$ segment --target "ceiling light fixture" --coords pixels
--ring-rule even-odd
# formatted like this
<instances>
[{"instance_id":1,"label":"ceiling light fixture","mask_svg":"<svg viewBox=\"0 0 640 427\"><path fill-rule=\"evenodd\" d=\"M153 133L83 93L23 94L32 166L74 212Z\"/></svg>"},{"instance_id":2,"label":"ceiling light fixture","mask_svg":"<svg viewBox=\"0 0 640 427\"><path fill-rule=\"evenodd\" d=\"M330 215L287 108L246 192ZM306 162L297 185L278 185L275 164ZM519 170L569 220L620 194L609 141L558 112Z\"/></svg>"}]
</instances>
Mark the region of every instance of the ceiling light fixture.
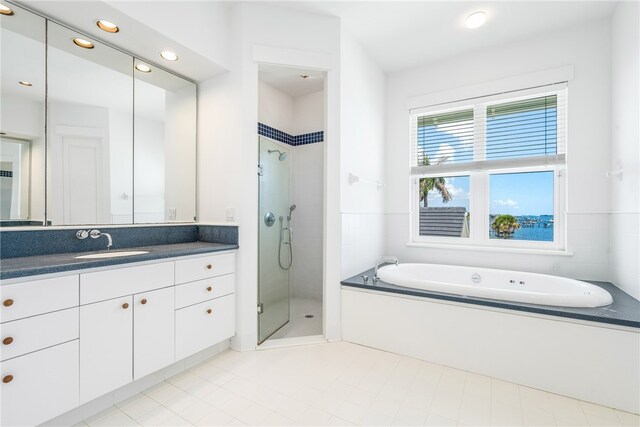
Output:
<instances>
[{"instance_id":1,"label":"ceiling light fixture","mask_svg":"<svg viewBox=\"0 0 640 427\"><path fill-rule=\"evenodd\" d=\"M103 20L97 20L96 23L97 26L104 31L111 33L115 33L119 32L119 27L115 24L109 21Z\"/></svg>"},{"instance_id":2,"label":"ceiling light fixture","mask_svg":"<svg viewBox=\"0 0 640 427\"><path fill-rule=\"evenodd\" d=\"M149 73L151 72L151 68L148 66L144 64L137 64L135 67L136 70L145 73Z\"/></svg>"},{"instance_id":3,"label":"ceiling light fixture","mask_svg":"<svg viewBox=\"0 0 640 427\"><path fill-rule=\"evenodd\" d=\"M0 4L0 14L8 16L14 15L14 12L8 7L4 5Z\"/></svg>"},{"instance_id":4,"label":"ceiling light fixture","mask_svg":"<svg viewBox=\"0 0 640 427\"><path fill-rule=\"evenodd\" d=\"M465 23L466 27L469 29L474 29L479 27L485 24L486 20L486 13L481 11L479 11L471 14L467 16Z\"/></svg>"},{"instance_id":5,"label":"ceiling light fixture","mask_svg":"<svg viewBox=\"0 0 640 427\"><path fill-rule=\"evenodd\" d=\"M25 81L19 81L19 84L23 86L30 87L32 86L32 83Z\"/></svg>"},{"instance_id":6,"label":"ceiling light fixture","mask_svg":"<svg viewBox=\"0 0 640 427\"><path fill-rule=\"evenodd\" d=\"M179 58L178 57L174 52L168 51L162 51L161 54L162 57L167 60L171 61L175 61Z\"/></svg>"},{"instance_id":7,"label":"ceiling light fixture","mask_svg":"<svg viewBox=\"0 0 640 427\"><path fill-rule=\"evenodd\" d=\"M94 47L93 43L84 39L78 38L74 38L73 41L77 46L87 49L93 49Z\"/></svg>"}]
</instances>

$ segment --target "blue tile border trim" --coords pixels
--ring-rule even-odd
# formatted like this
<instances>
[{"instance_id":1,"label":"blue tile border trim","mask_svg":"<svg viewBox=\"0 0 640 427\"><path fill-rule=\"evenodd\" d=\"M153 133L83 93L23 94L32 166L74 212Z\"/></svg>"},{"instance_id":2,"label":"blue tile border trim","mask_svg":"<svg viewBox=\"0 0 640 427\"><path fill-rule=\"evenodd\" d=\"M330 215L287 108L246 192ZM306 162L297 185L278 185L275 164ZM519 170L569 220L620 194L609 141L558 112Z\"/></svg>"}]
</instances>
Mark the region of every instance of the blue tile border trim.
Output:
<instances>
[{"instance_id":1,"label":"blue tile border trim","mask_svg":"<svg viewBox=\"0 0 640 427\"><path fill-rule=\"evenodd\" d=\"M259 122L258 123L258 134L292 146L305 145L324 141L324 131L321 131L298 135L291 135L287 133Z\"/></svg>"}]
</instances>

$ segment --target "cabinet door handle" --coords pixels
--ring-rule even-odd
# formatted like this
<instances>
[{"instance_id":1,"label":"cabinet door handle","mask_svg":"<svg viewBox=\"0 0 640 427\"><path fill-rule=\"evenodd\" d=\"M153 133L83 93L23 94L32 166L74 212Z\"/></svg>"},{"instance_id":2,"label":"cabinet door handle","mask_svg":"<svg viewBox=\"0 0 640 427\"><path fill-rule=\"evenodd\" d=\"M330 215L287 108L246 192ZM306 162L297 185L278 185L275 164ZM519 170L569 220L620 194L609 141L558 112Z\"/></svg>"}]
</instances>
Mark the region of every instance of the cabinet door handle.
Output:
<instances>
[{"instance_id":1,"label":"cabinet door handle","mask_svg":"<svg viewBox=\"0 0 640 427\"><path fill-rule=\"evenodd\" d=\"M141 301L142 306L143 305L147 303L147 299L143 298Z\"/></svg>"},{"instance_id":2,"label":"cabinet door handle","mask_svg":"<svg viewBox=\"0 0 640 427\"><path fill-rule=\"evenodd\" d=\"M213 266L211 265L213 264L209 264L205 267L209 270L211 270Z\"/></svg>"},{"instance_id":3,"label":"cabinet door handle","mask_svg":"<svg viewBox=\"0 0 640 427\"><path fill-rule=\"evenodd\" d=\"M207 309L207 314L212 314L212 309Z\"/></svg>"},{"instance_id":4,"label":"cabinet door handle","mask_svg":"<svg viewBox=\"0 0 640 427\"><path fill-rule=\"evenodd\" d=\"M124 309L128 309L129 305L128 303L124 303L123 305L122 303L122 308Z\"/></svg>"},{"instance_id":5,"label":"cabinet door handle","mask_svg":"<svg viewBox=\"0 0 640 427\"><path fill-rule=\"evenodd\" d=\"M5 338L4 338L2 342L4 345L8 345L12 344L13 340L14 341L12 337L7 337Z\"/></svg>"},{"instance_id":6,"label":"cabinet door handle","mask_svg":"<svg viewBox=\"0 0 640 427\"><path fill-rule=\"evenodd\" d=\"M5 307L9 307L13 305L14 304L14 300L12 299L6 299L3 303L3 304Z\"/></svg>"},{"instance_id":7,"label":"cabinet door handle","mask_svg":"<svg viewBox=\"0 0 640 427\"><path fill-rule=\"evenodd\" d=\"M212 291L212 287L210 285L208 288L207 286L207 291L210 292Z\"/></svg>"},{"instance_id":8,"label":"cabinet door handle","mask_svg":"<svg viewBox=\"0 0 640 427\"><path fill-rule=\"evenodd\" d=\"M10 383L13 379L14 378L13 375L6 375L3 379L3 383L8 384L6 383Z\"/></svg>"}]
</instances>

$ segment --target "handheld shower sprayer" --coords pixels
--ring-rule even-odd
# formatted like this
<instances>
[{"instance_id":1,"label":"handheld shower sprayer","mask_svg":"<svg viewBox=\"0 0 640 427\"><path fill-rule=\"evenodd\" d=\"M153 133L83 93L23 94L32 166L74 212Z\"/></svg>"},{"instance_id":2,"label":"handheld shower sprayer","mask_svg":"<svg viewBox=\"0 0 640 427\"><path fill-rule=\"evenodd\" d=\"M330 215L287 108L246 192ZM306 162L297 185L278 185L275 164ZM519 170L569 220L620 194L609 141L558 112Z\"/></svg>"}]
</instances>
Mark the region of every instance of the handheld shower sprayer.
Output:
<instances>
[{"instance_id":1,"label":"handheld shower sprayer","mask_svg":"<svg viewBox=\"0 0 640 427\"><path fill-rule=\"evenodd\" d=\"M292 217L292 212L296 209L296 205L294 204L290 206L289 211L289 215L287 216L287 220L290 221Z\"/></svg>"}]
</instances>

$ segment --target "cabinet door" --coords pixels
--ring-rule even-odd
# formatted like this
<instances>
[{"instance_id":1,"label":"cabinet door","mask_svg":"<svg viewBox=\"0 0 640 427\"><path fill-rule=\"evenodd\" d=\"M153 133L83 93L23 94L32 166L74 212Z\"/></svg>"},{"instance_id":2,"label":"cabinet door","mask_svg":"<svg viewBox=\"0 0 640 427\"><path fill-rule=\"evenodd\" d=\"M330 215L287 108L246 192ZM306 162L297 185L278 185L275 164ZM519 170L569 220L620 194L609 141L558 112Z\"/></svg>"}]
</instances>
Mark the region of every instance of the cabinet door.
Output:
<instances>
[{"instance_id":1,"label":"cabinet door","mask_svg":"<svg viewBox=\"0 0 640 427\"><path fill-rule=\"evenodd\" d=\"M176 310L176 360L182 359L231 337L235 334L235 297L233 293L219 298Z\"/></svg>"},{"instance_id":2,"label":"cabinet door","mask_svg":"<svg viewBox=\"0 0 640 427\"><path fill-rule=\"evenodd\" d=\"M127 296L80 307L80 399L82 404L111 391L132 381L133 327L133 300L132 296Z\"/></svg>"},{"instance_id":3,"label":"cabinet door","mask_svg":"<svg viewBox=\"0 0 640 427\"><path fill-rule=\"evenodd\" d=\"M134 379L139 379L164 367L174 362L175 358L174 311L174 288L171 287L134 295L134 362Z\"/></svg>"},{"instance_id":4,"label":"cabinet door","mask_svg":"<svg viewBox=\"0 0 640 427\"><path fill-rule=\"evenodd\" d=\"M0 375L4 381L0 384L1 390L0 426L16 426L37 425L74 408L78 405L79 394L78 387L78 339L22 356L0 363Z\"/></svg>"}]
</instances>

